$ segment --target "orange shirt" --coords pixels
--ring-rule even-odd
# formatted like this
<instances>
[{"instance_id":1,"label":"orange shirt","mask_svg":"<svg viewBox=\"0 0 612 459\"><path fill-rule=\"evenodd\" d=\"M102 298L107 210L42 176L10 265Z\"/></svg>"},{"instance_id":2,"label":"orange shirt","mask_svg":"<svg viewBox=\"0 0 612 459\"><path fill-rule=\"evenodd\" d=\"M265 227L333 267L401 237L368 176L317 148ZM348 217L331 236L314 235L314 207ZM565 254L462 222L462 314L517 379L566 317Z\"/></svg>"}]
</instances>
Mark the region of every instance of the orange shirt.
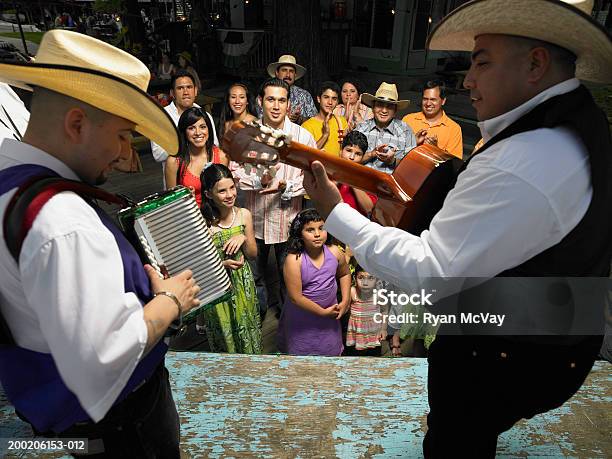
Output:
<instances>
[{"instance_id":1,"label":"orange shirt","mask_svg":"<svg viewBox=\"0 0 612 459\"><path fill-rule=\"evenodd\" d=\"M459 125L448 117L443 110L441 119L431 127L422 112L412 113L405 116L402 120L411 127L415 134L422 129L428 129L428 136L437 136L438 140L438 147L461 159L463 155L462 133Z\"/></svg>"}]
</instances>

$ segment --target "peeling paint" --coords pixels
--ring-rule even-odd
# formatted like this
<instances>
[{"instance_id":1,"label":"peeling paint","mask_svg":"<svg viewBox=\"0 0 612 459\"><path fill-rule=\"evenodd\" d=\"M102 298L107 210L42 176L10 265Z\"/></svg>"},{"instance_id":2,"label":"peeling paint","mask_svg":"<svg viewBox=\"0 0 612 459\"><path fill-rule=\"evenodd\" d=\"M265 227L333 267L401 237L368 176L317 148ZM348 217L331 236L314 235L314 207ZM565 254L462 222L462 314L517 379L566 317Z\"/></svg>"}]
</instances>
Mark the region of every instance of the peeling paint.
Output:
<instances>
[{"instance_id":1,"label":"peeling paint","mask_svg":"<svg viewBox=\"0 0 612 459\"><path fill-rule=\"evenodd\" d=\"M239 458L249 457L302 458L331 457L352 458L422 457L421 444L426 430L427 398L427 362L423 359L340 358L230 355L185 352L168 354L167 363L181 420L181 439L182 457ZM519 423L498 439L498 457L612 457L612 366L606 362L597 362L586 382L576 396L560 408ZM30 429L17 418L0 391L0 437L32 437ZM23 454L5 457L62 457L62 455Z\"/></svg>"}]
</instances>

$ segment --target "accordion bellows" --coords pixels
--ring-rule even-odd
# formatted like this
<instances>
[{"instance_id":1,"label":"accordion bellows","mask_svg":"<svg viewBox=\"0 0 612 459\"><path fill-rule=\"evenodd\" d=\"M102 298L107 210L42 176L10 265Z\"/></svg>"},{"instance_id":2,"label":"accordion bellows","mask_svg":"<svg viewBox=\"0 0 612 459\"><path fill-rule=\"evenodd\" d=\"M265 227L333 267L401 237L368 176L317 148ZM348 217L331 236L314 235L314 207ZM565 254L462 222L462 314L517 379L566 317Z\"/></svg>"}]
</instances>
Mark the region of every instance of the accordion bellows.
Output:
<instances>
[{"instance_id":1,"label":"accordion bellows","mask_svg":"<svg viewBox=\"0 0 612 459\"><path fill-rule=\"evenodd\" d=\"M140 245L150 263L162 277L170 277L178 274L186 269L190 269L201 290L198 296L201 306L190 311L183 318L184 323L192 322L200 311L229 298L231 287L231 282L212 240L211 233L191 192L186 187L178 186L166 192L150 196L136 205L120 211L118 215L121 224L125 231L133 229Z\"/></svg>"}]
</instances>

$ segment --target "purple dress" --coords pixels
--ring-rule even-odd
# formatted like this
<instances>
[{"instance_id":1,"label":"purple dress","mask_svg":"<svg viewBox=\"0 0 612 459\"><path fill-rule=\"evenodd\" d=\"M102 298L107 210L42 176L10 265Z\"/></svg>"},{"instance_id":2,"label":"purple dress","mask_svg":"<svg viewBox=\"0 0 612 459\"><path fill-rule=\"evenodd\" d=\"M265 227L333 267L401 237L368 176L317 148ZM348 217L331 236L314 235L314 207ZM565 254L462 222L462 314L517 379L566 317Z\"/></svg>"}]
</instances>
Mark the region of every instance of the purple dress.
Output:
<instances>
[{"instance_id":1,"label":"purple dress","mask_svg":"<svg viewBox=\"0 0 612 459\"><path fill-rule=\"evenodd\" d=\"M296 305L287 298L284 305L283 312L279 325L279 347L288 354L297 355L309 355L340 356L343 350L341 326L340 321L332 318L318 316ZM338 260L325 244L324 246L324 261L321 268L316 268L306 253L302 252L301 261L302 294L322 307L326 308L337 303L337 288L336 273L338 265ZM291 253L286 256L296 256Z\"/></svg>"}]
</instances>

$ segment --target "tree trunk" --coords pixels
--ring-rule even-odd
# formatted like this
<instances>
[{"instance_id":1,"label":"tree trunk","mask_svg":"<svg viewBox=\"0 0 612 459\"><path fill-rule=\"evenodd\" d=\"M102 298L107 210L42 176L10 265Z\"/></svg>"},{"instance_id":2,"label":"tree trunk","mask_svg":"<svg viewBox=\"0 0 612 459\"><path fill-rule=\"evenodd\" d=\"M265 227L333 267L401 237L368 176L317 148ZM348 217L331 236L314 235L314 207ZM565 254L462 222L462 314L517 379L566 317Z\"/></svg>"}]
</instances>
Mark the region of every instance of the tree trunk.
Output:
<instances>
[{"instance_id":1,"label":"tree trunk","mask_svg":"<svg viewBox=\"0 0 612 459\"><path fill-rule=\"evenodd\" d=\"M322 59L321 47L326 45L321 39L322 32L321 25L320 0L302 0L298 2L289 0L278 0L274 2L276 9L275 13L276 43L277 58L284 54L291 54L296 57L297 63L307 68L307 74L296 84L311 91L315 90L318 84L328 78L328 72Z\"/></svg>"}]
</instances>

